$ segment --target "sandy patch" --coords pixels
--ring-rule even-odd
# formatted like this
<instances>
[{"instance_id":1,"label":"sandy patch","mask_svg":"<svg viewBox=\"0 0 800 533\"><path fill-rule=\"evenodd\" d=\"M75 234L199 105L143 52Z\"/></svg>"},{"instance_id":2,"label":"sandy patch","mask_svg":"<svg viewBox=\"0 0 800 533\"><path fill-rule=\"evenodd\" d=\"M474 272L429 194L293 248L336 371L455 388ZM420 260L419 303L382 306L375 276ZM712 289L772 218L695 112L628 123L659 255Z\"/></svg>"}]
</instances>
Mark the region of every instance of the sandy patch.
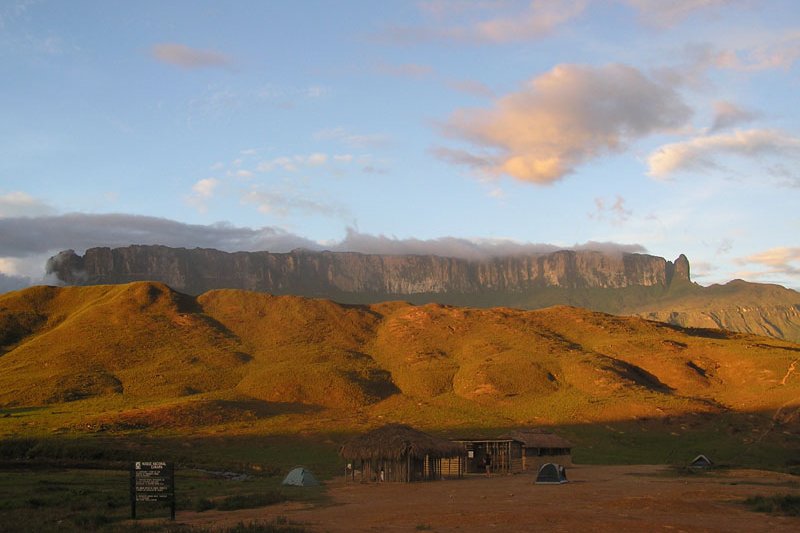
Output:
<instances>
[{"instance_id":1,"label":"sandy patch","mask_svg":"<svg viewBox=\"0 0 800 533\"><path fill-rule=\"evenodd\" d=\"M372 531L540 531L688 531L800 531L800 518L780 517L751 512L738 503L748 496L784 493L800 494L797 478L786 474L749 470L742 470L682 477L659 476L664 466L575 466L568 470L570 484L554 486L535 485L531 474L470 478L411 484L358 484L336 480L329 483L330 503L323 505L288 503L257 509L228 512L178 513L178 521L188 524L226 526L254 520L272 521L277 517L284 517L313 531L328 532Z\"/></svg>"}]
</instances>

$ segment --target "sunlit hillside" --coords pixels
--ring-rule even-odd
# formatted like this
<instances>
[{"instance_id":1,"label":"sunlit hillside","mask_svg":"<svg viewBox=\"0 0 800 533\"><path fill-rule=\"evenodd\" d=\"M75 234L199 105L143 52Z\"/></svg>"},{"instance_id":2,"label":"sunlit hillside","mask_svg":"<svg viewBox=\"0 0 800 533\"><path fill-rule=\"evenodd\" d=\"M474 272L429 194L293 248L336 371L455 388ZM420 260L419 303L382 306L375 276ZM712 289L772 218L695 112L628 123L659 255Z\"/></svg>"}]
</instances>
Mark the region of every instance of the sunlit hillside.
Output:
<instances>
[{"instance_id":1,"label":"sunlit hillside","mask_svg":"<svg viewBox=\"0 0 800 533\"><path fill-rule=\"evenodd\" d=\"M795 371L800 355L800 346L773 339L701 329L685 329L636 318L623 318L565 306L541 310L475 309L395 302L366 306L348 306L326 301L231 290L212 291L194 299L155 282L129 285L61 288L37 287L0 296L3 354L0 358L0 405L11 410L39 409L48 413L25 422L12 417L5 425L5 433L159 430L220 431L219 425L245 432L272 431L278 426L320 431L365 426L396 419L436 429L658 420L689 415L710 418L727 413L768 413L789 434L796 430L800 377Z\"/></svg>"}]
</instances>

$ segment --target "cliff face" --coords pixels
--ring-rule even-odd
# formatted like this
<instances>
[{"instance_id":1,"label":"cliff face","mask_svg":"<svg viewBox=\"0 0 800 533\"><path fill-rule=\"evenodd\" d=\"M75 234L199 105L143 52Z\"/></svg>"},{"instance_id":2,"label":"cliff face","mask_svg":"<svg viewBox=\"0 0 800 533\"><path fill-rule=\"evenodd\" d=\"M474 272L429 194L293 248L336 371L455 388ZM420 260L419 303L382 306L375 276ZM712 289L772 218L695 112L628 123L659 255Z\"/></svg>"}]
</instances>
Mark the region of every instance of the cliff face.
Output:
<instances>
[{"instance_id":1,"label":"cliff face","mask_svg":"<svg viewBox=\"0 0 800 533\"><path fill-rule=\"evenodd\" d=\"M227 253L211 249L187 249L158 246L133 246L122 248L92 248L81 257L70 250L61 253L48 260L47 270L69 285L119 284L140 281L160 281L180 291L196 295L221 287L264 292L328 298L345 303L372 303L393 299L407 300L418 304L433 302L475 307L501 306L533 309L564 304L622 315L634 315L682 326L718 328L800 341L800 293L782 287L736 281L720 286L702 287L690 282L690 264L683 254L673 262L643 254L608 254L586 251L564 251L534 256L501 257L478 261L432 256L396 256L304 251L298 250L288 253L250 252Z\"/></svg>"},{"instance_id":2,"label":"cliff face","mask_svg":"<svg viewBox=\"0 0 800 533\"><path fill-rule=\"evenodd\" d=\"M82 258L71 251L62 252L48 261L47 270L65 283L74 285L115 284L137 281L161 281L180 291L196 294L219 288L234 288L264 292L333 297L343 294L390 295L439 294L443 293L476 294L484 292L517 292L549 287L573 289L644 287L667 287L676 282L689 282L689 266L685 256L679 257L675 264L662 258L641 254L606 254L588 251L561 251L544 255L495 258L479 261L433 256L393 256L296 250L289 253L249 252L228 253L210 249L188 249L159 246L132 246L123 248L92 248Z\"/></svg>"}]
</instances>

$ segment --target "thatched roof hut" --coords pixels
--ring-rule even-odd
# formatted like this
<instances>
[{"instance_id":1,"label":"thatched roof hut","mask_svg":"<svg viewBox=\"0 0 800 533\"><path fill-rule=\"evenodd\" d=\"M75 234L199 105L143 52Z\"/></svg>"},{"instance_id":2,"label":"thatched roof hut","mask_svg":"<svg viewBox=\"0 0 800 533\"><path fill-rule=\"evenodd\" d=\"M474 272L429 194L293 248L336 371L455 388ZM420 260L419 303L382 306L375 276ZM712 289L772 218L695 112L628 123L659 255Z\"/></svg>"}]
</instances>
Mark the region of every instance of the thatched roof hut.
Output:
<instances>
[{"instance_id":1,"label":"thatched roof hut","mask_svg":"<svg viewBox=\"0 0 800 533\"><path fill-rule=\"evenodd\" d=\"M414 481L420 479L429 480L439 478L441 459L445 458L460 457L463 453L463 448L454 442L437 438L402 424L389 424L354 438L342 446L340 454L344 459L350 461L349 477L355 478L356 468L359 468L362 480L388 481Z\"/></svg>"}]
</instances>

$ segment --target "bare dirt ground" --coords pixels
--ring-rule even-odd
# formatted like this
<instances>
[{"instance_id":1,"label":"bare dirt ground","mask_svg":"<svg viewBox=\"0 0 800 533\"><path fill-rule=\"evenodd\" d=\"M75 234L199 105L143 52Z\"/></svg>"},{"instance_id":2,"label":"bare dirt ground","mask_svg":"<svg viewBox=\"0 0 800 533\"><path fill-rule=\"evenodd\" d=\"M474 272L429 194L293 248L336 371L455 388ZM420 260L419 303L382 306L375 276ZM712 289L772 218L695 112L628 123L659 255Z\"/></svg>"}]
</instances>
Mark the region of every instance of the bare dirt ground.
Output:
<instances>
[{"instance_id":1,"label":"bare dirt ground","mask_svg":"<svg viewBox=\"0 0 800 533\"><path fill-rule=\"evenodd\" d=\"M535 485L533 474L469 478L436 482L407 484L394 483L374 484L347 483L338 480L328 483L330 502L318 505L289 503L254 509L230 512L179 513L177 519L182 523L207 526L231 526L243 521L273 521L279 516L318 532L383 531L556 531L563 532L586 531L600 532L615 531L726 531L800 531L800 518L773 516L748 510L740 501L752 495L800 494L796 477L780 473L749 470L716 471L712 473L675 477L662 466L575 466L568 469L570 483L562 485Z\"/></svg>"}]
</instances>

